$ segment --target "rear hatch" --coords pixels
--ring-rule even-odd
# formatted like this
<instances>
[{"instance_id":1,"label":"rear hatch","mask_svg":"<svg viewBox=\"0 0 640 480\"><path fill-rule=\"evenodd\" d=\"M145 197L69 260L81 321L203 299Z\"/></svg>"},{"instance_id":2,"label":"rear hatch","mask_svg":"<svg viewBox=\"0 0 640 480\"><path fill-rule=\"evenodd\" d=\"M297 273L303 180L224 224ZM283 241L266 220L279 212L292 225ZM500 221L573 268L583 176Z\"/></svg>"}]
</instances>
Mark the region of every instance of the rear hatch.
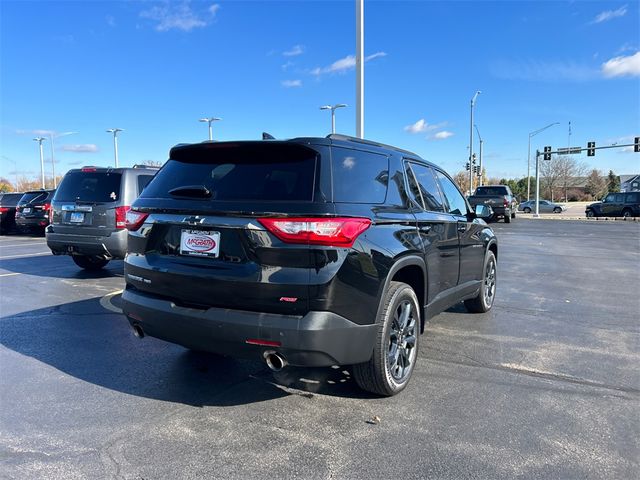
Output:
<instances>
[{"instance_id":1,"label":"rear hatch","mask_svg":"<svg viewBox=\"0 0 640 480\"><path fill-rule=\"evenodd\" d=\"M48 218L52 193L51 191L32 191L30 192L26 192L20 199L16 208L16 216L26 218Z\"/></svg>"},{"instance_id":2,"label":"rear hatch","mask_svg":"<svg viewBox=\"0 0 640 480\"><path fill-rule=\"evenodd\" d=\"M324 201L324 194L319 191L320 152L302 145L282 142L264 143L247 142L238 144L210 144L172 150L171 158L134 203L128 222L145 222L143 227L133 226L129 236L129 253L125 269L128 286L170 299L180 305L196 308L221 307L265 312L301 315L308 311L310 273L318 264L308 241L287 237L312 216L325 216L334 212L333 205ZM287 219L284 223L265 226L264 217Z\"/></svg>"},{"instance_id":3,"label":"rear hatch","mask_svg":"<svg viewBox=\"0 0 640 480\"><path fill-rule=\"evenodd\" d=\"M53 222L56 233L93 236L107 236L117 229L123 229L127 207L122 206L121 198L122 180L122 173L116 170L106 169L84 168L80 170L71 170L65 176L57 191L53 201Z\"/></svg>"}]
</instances>

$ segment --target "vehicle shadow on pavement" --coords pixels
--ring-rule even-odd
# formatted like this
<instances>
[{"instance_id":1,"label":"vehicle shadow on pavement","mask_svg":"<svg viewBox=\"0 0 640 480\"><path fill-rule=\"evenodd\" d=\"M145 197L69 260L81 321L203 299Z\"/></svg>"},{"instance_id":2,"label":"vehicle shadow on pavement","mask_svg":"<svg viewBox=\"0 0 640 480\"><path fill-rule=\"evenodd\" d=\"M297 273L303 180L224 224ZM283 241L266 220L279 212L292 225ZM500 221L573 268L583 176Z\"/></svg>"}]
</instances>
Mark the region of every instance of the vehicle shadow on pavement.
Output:
<instances>
[{"instance_id":1,"label":"vehicle shadow on pavement","mask_svg":"<svg viewBox=\"0 0 640 480\"><path fill-rule=\"evenodd\" d=\"M10 272L47 277L74 279L95 279L115 277L124 277L124 262L120 260L113 260L105 267L96 271L90 271L82 269L76 265L70 257L66 256L46 256L42 257L31 257L15 259L0 259L0 268Z\"/></svg>"},{"instance_id":2,"label":"vehicle shadow on pavement","mask_svg":"<svg viewBox=\"0 0 640 480\"><path fill-rule=\"evenodd\" d=\"M141 340L134 336L124 316L107 311L100 306L99 299L95 298L22 313L0 319L0 343L11 350L39 361L77 379L112 390L136 396L196 406L228 406L255 403L291 395L312 396L318 394L365 398L371 397L357 388L346 368L320 368L308 369L288 367L274 375L263 362L236 359L200 352L189 351L179 346L148 337Z\"/></svg>"}]
</instances>

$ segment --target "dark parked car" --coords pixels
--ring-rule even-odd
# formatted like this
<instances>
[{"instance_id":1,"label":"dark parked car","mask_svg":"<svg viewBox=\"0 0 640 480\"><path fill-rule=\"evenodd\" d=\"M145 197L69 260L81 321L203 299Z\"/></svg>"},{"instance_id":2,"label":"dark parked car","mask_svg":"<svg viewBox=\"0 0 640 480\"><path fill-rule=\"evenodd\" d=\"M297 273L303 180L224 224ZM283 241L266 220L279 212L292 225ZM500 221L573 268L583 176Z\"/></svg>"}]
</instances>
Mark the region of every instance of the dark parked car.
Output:
<instances>
[{"instance_id":1,"label":"dark parked car","mask_svg":"<svg viewBox=\"0 0 640 480\"><path fill-rule=\"evenodd\" d=\"M15 215L18 202L23 195L23 193L2 193L0 196L0 233L4 234L13 231L15 228Z\"/></svg>"},{"instance_id":2,"label":"dark parked car","mask_svg":"<svg viewBox=\"0 0 640 480\"><path fill-rule=\"evenodd\" d=\"M597 217L601 216L612 217L635 217L640 216L640 192L622 192L620 193L610 193L600 202L593 203L587 206L585 213L587 217Z\"/></svg>"},{"instance_id":3,"label":"dark parked car","mask_svg":"<svg viewBox=\"0 0 640 480\"><path fill-rule=\"evenodd\" d=\"M517 201L511 191L509 186L505 185L489 185L478 187L473 195L468 197L468 201L473 209L477 205L487 205L491 207L494 212L494 219L503 218L505 223L510 223L512 219L516 219Z\"/></svg>"},{"instance_id":4,"label":"dark parked car","mask_svg":"<svg viewBox=\"0 0 640 480\"><path fill-rule=\"evenodd\" d=\"M49 218L51 203L55 190L46 190L42 189L25 192L18 202L16 209L15 220L17 228L20 232L34 231L43 234L45 229L49 223Z\"/></svg>"},{"instance_id":5,"label":"dark parked car","mask_svg":"<svg viewBox=\"0 0 640 480\"><path fill-rule=\"evenodd\" d=\"M133 202L157 172L157 167L136 166L127 168L86 167L71 170L66 174L58 188L52 202L52 222L46 231L47 245L55 255L70 254L75 263L82 268L89 270L96 270L102 268L112 259L123 259L126 253L127 235L125 224L126 214Z\"/></svg>"},{"instance_id":6,"label":"dark parked car","mask_svg":"<svg viewBox=\"0 0 640 480\"><path fill-rule=\"evenodd\" d=\"M479 216L493 213L486 206L473 213L455 184L443 170L408 151L345 136L332 135L327 138L301 138L285 141L208 142L173 147L168 161L128 212L129 250L125 263L126 288L122 298L124 311L137 336L149 335L195 349L236 356L253 356L263 359L273 371L289 364L297 366L353 365L354 378L364 390L391 396L406 387L416 362L420 335L427 319L463 300L471 312L487 312L492 306L496 290L497 241L491 229Z\"/></svg>"}]
</instances>

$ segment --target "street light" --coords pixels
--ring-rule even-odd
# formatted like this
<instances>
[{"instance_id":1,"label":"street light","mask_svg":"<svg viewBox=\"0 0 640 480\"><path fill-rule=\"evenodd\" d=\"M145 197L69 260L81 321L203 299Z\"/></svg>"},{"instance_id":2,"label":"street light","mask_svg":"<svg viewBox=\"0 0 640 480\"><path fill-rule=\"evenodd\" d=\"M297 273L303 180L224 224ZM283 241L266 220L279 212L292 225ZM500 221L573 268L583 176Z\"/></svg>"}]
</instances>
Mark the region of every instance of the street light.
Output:
<instances>
[{"instance_id":1,"label":"street light","mask_svg":"<svg viewBox=\"0 0 640 480\"><path fill-rule=\"evenodd\" d=\"M471 195L473 191L473 131L474 121L473 119L474 107L477 96L483 92L477 90L470 102L470 134L469 157L469 194Z\"/></svg>"},{"instance_id":2,"label":"street light","mask_svg":"<svg viewBox=\"0 0 640 480\"><path fill-rule=\"evenodd\" d=\"M119 166L118 155L118 151L117 136L118 132L124 131L123 129L117 128L113 128L105 130L108 133L113 133L114 149L115 167L118 168Z\"/></svg>"},{"instance_id":3,"label":"street light","mask_svg":"<svg viewBox=\"0 0 640 480\"><path fill-rule=\"evenodd\" d=\"M40 163L41 165L41 177L42 189L45 189L45 181L44 164L43 149L42 142L46 140L46 138L44 137L37 137L32 140L39 142Z\"/></svg>"},{"instance_id":4,"label":"street light","mask_svg":"<svg viewBox=\"0 0 640 480\"><path fill-rule=\"evenodd\" d=\"M531 153L530 149L531 143L531 138L541 132L555 125L559 125L559 122L555 122L544 127L529 133L528 150L527 173L527 201L531 200L530 199L530 159Z\"/></svg>"},{"instance_id":5,"label":"street light","mask_svg":"<svg viewBox=\"0 0 640 480\"><path fill-rule=\"evenodd\" d=\"M199 119L199 122L203 122L208 123L208 124L209 141L212 141L212 123L215 121L219 121L223 119L217 117L213 117L205 118L207 117Z\"/></svg>"},{"instance_id":6,"label":"street light","mask_svg":"<svg viewBox=\"0 0 640 480\"><path fill-rule=\"evenodd\" d=\"M483 171L482 173L483 163L483 141L480 134L478 127L474 124L479 140L480 146L479 159L479 163L478 186L482 186L482 179Z\"/></svg>"},{"instance_id":7,"label":"street light","mask_svg":"<svg viewBox=\"0 0 640 480\"><path fill-rule=\"evenodd\" d=\"M53 132L48 133L50 137L51 155L52 170L53 178L53 183L54 189L57 188L57 183L55 171L54 147L54 136ZM55 134L55 138L59 138L70 135L79 133L77 132L66 132L56 135Z\"/></svg>"},{"instance_id":8,"label":"street light","mask_svg":"<svg viewBox=\"0 0 640 480\"><path fill-rule=\"evenodd\" d=\"M366 59L364 55L364 0L355 0L356 13L356 52L355 56L356 78L356 137L360 138L364 138L364 64Z\"/></svg>"},{"instance_id":9,"label":"street light","mask_svg":"<svg viewBox=\"0 0 640 480\"><path fill-rule=\"evenodd\" d=\"M345 104L337 104L332 106L330 105L325 105L320 107L321 110L331 110L331 132L335 134L335 110L339 108L345 107L349 106Z\"/></svg>"}]
</instances>

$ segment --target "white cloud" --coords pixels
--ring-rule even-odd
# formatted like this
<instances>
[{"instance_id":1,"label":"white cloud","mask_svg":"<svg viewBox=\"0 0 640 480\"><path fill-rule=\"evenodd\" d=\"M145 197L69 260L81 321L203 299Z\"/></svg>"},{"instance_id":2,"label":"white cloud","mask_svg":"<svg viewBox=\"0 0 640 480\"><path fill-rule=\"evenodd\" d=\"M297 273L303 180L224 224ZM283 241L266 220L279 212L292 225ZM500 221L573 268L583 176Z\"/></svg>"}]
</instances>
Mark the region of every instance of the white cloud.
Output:
<instances>
[{"instance_id":1,"label":"white cloud","mask_svg":"<svg viewBox=\"0 0 640 480\"><path fill-rule=\"evenodd\" d=\"M287 61L287 62L281 65L282 70L285 71L289 68L295 65L295 63L291 61Z\"/></svg>"},{"instance_id":2,"label":"white cloud","mask_svg":"<svg viewBox=\"0 0 640 480\"><path fill-rule=\"evenodd\" d=\"M283 80L281 83L282 86L286 88L291 88L302 87L302 81L298 79L294 79L296 80Z\"/></svg>"},{"instance_id":3,"label":"white cloud","mask_svg":"<svg viewBox=\"0 0 640 480\"><path fill-rule=\"evenodd\" d=\"M603 75L608 78L628 76L640 76L640 50L634 54L627 56L621 56L615 57L602 64L601 69Z\"/></svg>"},{"instance_id":4,"label":"white cloud","mask_svg":"<svg viewBox=\"0 0 640 480\"><path fill-rule=\"evenodd\" d=\"M449 131L444 130L436 133L435 134L430 136L429 138L435 140L441 140L446 139L454 135L454 133Z\"/></svg>"},{"instance_id":5,"label":"white cloud","mask_svg":"<svg viewBox=\"0 0 640 480\"><path fill-rule=\"evenodd\" d=\"M355 55L349 55L334 62L330 65L325 67L316 67L310 71L311 74L317 76L324 74L343 73L356 67L356 59ZM365 57L365 62L378 58L387 56L387 53L381 51Z\"/></svg>"},{"instance_id":6,"label":"white cloud","mask_svg":"<svg viewBox=\"0 0 640 480\"><path fill-rule=\"evenodd\" d=\"M604 11L598 14L590 23L592 24L596 24L604 22L620 17L625 16L627 12L627 4L615 10L610 10Z\"/></svg>"},{"instance_id":7,"label":"white cloud","mask_svg":"<svg viewBox=\"0 0 640 480\"><path fill-rule=\"evenodd\" d=\"M430 124L423 119L419 119L418 121L413 124L404 127L404 130L410 133L415 134L429 132L443 127L447 125L447 122L441 122L437 124Z\"/></svg>"},{"instance_id":8,"label":"white cloud","mask_svg":"<svg viewBox=\"0 0 640 480\"><path fill-rule=\"evenodd\" d=\"M56 132L52 130L36 129L18 129L14 132L19 135L30 135L43 136L48 137L52 135L56 136L57 134Z\"/></svg>"},{"instance_id":9,"label":"white cloud","mask_svg":"<svg viewBox=\"0 0 640 480\"><path fill-rule=\"evenodd\" d=\"M77 144L73 145L62 145L59 149L66 152L83 153L93 153L98 152L98 147L94 144Z\"/></svg>"},{"instance_id":10,"label":"white cloud","mask_svg":"<svg viewBox=\"0 0 640 480\"><path fill-rule=\"evenodd\" d=\"M506 60L495 62L490 66L490 70L493 76L500 79L508 80L538 81L543 82L558 82L562 81L577 82L582 82L598 78L600 76L598 70L589 66L569 61L542 61L529 59L525 60L512 61Z\"/></svg>"},{"instance_id":11,"label":"white cloud","mask_svg":"<svg viewBox=\"0 0 640 480\"><path fill-rule=\"evenodd\" d=\"M220 4L213 4L204 10L196 11L190 7L190 0L183 0L182 2L174 3L166 1L159 5L156 5L147 10L141 11L140 16L156 22L155 30L162 32L174 29L189 32L194 29L206 27L215 18L220 7Z\"/></svg>"},{"instance_id":12,"label":"white cloud","mask_svg":"<svg viewBox=\"0 0 640 480\"><path fill-rule=\"evenodd\" d=\"M295 45L290 49L286 51L282 52L282 55L287 56L296 56L300 55L304 53L304 48L306 48L302 45Z\"/></svg>"}]
</instances>

